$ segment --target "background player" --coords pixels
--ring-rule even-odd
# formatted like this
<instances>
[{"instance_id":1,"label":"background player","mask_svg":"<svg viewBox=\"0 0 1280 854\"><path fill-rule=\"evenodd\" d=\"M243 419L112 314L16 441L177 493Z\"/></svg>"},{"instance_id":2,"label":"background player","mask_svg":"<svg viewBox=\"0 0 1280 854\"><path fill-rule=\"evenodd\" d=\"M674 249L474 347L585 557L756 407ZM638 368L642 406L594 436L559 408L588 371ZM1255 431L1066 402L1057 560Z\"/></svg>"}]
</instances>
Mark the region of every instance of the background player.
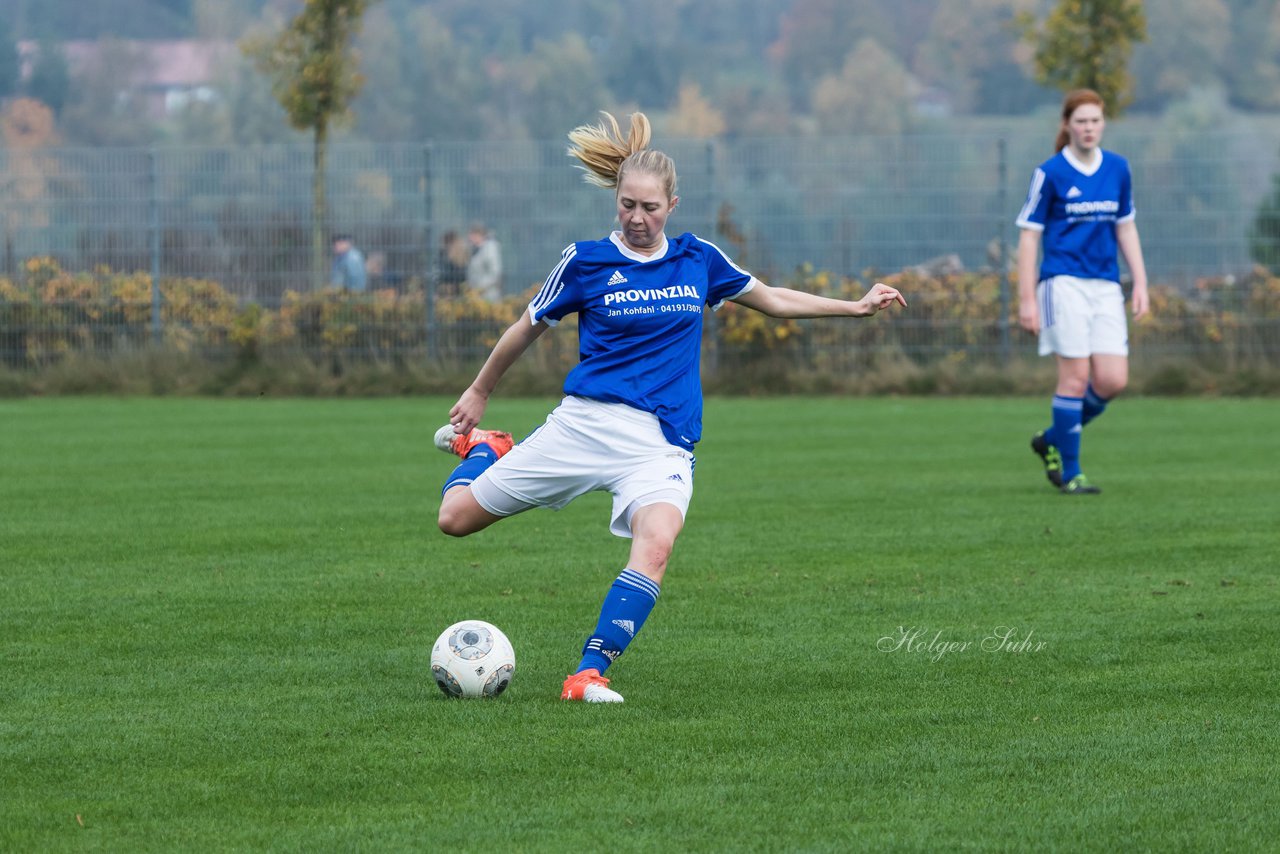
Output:
<instances>
[{"instance_id":1,"label":"background player","mask_svg":"<svg viewBox=\"0 0 1280 854\"><path fill-rule=\"evenodd\" d=\"M1020 326L1039 337L1039 355L1056 354L1058 374L1050 427L1032 437L1032 449L1042 458L1048 478L1066 494L1095 494L1101 491L1080 472L1081 429L1105 410L1109 401L1124 389L1128 380L1128 342L1123 293L1119 283L1117 247L1132 274L1132 308L1135 321L1148 311L1147 277L1135 217L1129 165L1124 158L1100 147L1105 124L1103 100L1092 90L1076 90L1065 96L1055 155L1035 169L1026 201L1016 221L1021 230L1017 258ZM1043 245L1043 259L1037 275L1036 261Z\"/></svg>"},{"instance_id":2,"label":"background player","mask_svg":"<svg viewBox=\"0 0 1280 854\"><path fill-rule=\"evenodd\" d=\"M668 240L664 227L678 203L675 165L665 153L649 148L650 124L643 113L633 113L627 136L608 112L600 126L581 126L570 133L569 154L582 163L588 183L614 190L619 229L605 238L569 245L522 317L505 330L476 378L450 411L450 422L436 433L436 446L464 458L445 482L438 521L442 532L463 537L534 506L559 508L588 491L603 490L613 494L611 532L632 539L629 561L607 592L595 630L586 640L578 668L564 683L562 699L621 703L622 699L602 674L640 631L658 597L668 561L692 495L695 444L701 436L700 358L704 309L730 300L774 317L869 316L895 303L907 305L897 290L877 282L860 301L845 301L766 285L732 263L716 246L689 233ZM567 315L577 312L581 360L564 381L565 398L536 431L513 448L510 434L478 429L488 400L503 375L532 342Z\"/></svg>"}]
</instances>

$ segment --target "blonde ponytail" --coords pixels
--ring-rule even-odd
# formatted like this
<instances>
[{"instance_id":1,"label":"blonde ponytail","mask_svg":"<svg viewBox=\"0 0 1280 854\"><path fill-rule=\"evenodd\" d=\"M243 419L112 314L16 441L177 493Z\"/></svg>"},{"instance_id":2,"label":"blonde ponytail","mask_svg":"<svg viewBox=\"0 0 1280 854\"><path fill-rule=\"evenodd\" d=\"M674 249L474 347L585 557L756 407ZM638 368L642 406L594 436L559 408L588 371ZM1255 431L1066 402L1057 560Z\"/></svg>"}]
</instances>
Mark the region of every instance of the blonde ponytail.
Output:
<instances>
[{"instance_id":1,"label":"blonde ponytail","mask_svg":"<svg viewBox=\"0 0 1280 854\"><path fill-rule=\"evenodd\" d=\"M584 180L595 186L616 190L629 169L657 177L662 183L669 199L676 193L676 175L673 161L664 153L648 148L652 134L650 122L645 114L637 112L630 115L630 127L625 140L618 122L612 114L602 111L603 121L596 125L582 125L567 134L571 144L567 151L568 155L577 159L585 173Z\"/></svg>"}]
</instances>

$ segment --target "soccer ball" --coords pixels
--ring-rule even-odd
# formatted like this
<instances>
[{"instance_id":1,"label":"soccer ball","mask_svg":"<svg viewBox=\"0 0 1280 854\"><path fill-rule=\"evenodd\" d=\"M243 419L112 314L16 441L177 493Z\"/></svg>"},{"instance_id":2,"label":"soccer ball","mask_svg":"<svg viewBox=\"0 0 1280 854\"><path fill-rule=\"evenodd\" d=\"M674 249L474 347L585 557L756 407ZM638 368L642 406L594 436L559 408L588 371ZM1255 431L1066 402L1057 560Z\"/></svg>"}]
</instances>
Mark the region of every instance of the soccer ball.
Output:
<instances>
[{"instance_id":1,"label":"soccer ball","mask_svg":"<svg viewBox=\"0 0 1280 854\"><path fill-rule=\"evenodd\" d=\"M515 666L515 657L513 647L505 634L492 624L477 620L465 620L450 626L436 640L431 652L431 670L436 683L448 697L497 697L509 686Z\"/></svg>"}]
</instances>

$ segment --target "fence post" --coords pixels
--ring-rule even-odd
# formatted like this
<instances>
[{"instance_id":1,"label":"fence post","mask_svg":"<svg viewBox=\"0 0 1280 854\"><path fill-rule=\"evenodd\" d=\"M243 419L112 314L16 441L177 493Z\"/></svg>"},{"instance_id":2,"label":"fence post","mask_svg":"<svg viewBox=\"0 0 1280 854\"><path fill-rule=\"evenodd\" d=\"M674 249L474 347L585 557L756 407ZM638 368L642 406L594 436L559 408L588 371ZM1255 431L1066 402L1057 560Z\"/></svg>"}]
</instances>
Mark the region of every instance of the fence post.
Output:
<instances>
[{"instance_id":1,"label":"fence post","mask_svg":"<svg viewBox=\"0 0 1280 854\"><path fill-rule=\"evenodd\" d=\"M151 325L153 342L158 346L162 339L160 281L161 264L160 257L160 246L159 195L156 155L155 148L150 148L147 153L149 205L149 230L151 273Z\"/></svg>"},{"instance_id":2,"label":"fence post","mask_svg":"<svg viewBox=\"0 0 1280 854\"><path fill-rule=\"evenodd\" d=\"M1009 318L1011 303L1008 270L1008 249L1006 240L1007 190L1007 140L1001 136L997 141L998 165L997 185L998 219L996 257L997 271L999 283L999 296L1000 312L999 325L1001 362L1007 364L1011 357L1011 347Z\"/></svg>"},{"instance_id":3,"label":"fence post","mask_svg":"<svg viewBox=\"0 0 1280 854\"><path fill-rule=\"evenodd\" d=\"M428 358L434 362L439 357L438 336L438 324L436 318L435 305L438 277L433 241L433 188L432 159L434 144L429 142L423 145L422 180L423 244L425 256L423 285Z\"/></svg>"},{"instance_id":4,"label":"fence post","mask_svg":"<svg viewBox=\"0 0 1280 854\"><path fill-rule=\"evenodd\" d=\"M710 220L708 232L718 242L719 213L717 206L717 193L714 148L714 142L709 139L705 146L708 202ZM706 372L712 378L717 378L719 370L719 330L715 313L704 305L704 327L708 330L707 343L707 357Z\"/></svg>"}]
</instances>

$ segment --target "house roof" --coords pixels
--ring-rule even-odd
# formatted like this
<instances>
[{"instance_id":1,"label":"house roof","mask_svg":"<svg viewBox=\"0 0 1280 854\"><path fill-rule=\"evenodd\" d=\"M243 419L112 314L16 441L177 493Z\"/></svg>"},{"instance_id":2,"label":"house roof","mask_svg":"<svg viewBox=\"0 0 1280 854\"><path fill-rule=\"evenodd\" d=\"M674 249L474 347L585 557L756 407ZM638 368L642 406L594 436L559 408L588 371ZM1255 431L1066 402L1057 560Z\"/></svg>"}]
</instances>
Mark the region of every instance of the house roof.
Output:
<instances>
[{"instance_id":1,"label":"house roof","mask_svg":"<svg viewBox=\"0 0 1280 854\"><path fill-rule=\"evenodd\" d=\"M137 60L130 82L133 86L149 88L187 88L209 84L215 79L219 71L233 59L239 49L233 42L189 39L144 41L138 40L96 41L80 40L64 42L60 44L72 74L84 73L99 65L113 49L121 50ZM23 77L28 76L40 49L36 41L21 41L18 45Z\"/></svg>"}]
</instances>

